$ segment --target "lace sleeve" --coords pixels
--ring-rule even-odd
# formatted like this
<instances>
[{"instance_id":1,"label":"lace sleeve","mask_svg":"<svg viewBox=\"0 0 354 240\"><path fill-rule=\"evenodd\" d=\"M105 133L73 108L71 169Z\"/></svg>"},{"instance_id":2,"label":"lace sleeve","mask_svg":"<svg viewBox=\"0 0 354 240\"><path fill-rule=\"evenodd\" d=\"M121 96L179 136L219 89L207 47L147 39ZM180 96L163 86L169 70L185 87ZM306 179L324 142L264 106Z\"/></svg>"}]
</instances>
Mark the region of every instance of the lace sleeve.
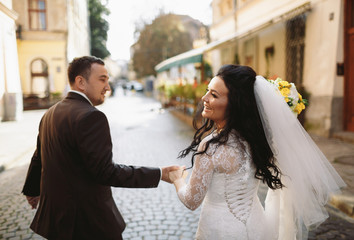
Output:
<instances>
[{"instance_id":1,"label":"lace sleeve","mask_svg":"<svg viewBox=\"0 0 354 240\"><path fill-rule=\"evenodd\" d=\"M213 147L211 143L208 149L207 154L197 155L195 158L192 174L191 175L188 184L184 185L178 192L179 198L186 207L192 210L194 210L198 208L202 202L204 198L210 184L213 175L214 165L212 159ZM203 140L199 146L197 151L201 151L205 146L206 140Z\"/></svg>"}]
</instances>

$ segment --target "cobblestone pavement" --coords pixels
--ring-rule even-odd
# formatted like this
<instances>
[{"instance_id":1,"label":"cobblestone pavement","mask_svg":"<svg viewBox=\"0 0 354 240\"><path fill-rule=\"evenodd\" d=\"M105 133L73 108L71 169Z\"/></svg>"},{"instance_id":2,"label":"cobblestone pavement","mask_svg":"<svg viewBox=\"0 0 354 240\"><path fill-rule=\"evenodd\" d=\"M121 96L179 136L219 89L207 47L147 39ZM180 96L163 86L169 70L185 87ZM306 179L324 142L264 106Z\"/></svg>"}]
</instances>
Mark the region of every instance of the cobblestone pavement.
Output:
<instances>
[{"instance_id":1,"label":"cobblestone pavement","mask_svg":"<svg viewBox=\"0 0 354 240\"><path fill-rule=\"evenodd\" d=\"M182 160L176 159L178 152L189 144L194 131L188 126L174 117L166 111L160 109L160 104L152 99L145 98L138 94L125 97L114 97L107 100L105 104L99 107L107 116L110 122L113 145L114 161L125 164L151 166L164 166L175 164L189 166L189 159ZM123 234L124 239L130 240L141 239L192 239L196 231L199 217L200 209L191 212L179 202L173 186L162 181L157 189L135 189L113 188L113 194L119 209L126 221L127 227ZM24 165L6 170L0 174L0 239L43 239L28 228L35 212L27 204L24 197L20 193L28 165ZM330 218L317 229L309 234L309 239L354 239L354 221L349 219L338 210L329 208ZM261 188L260 195L264 199L265 189Z\"/></svg>"}]
</instances>

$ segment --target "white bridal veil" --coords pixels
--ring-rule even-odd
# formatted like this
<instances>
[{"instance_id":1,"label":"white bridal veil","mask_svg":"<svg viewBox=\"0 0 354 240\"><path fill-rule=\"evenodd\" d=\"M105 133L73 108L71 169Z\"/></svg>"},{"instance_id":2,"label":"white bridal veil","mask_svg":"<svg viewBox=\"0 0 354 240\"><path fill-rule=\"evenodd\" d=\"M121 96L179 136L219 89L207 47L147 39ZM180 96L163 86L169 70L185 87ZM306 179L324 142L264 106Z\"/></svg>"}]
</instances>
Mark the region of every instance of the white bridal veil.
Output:
<instances>
[{"instance_id":1,"label":"white bridal veil","mask_svg":"<svg viewBox=\"0 0 354 240\"><path fill-rule=\"evenodd\" d=\"M266 199L266 214L272 227L277 233L279 239L301 239L307 236L307 232L324 221L328 216L324 206L329 199L331 194L340 191L338 190L346 185L341 178L301 125L282 97L278 89L261 76L257 76L254 88L257 103L266 136L277 161L277 165L280 169L282 173L281 179L285 187L281 190L269 190Z\"/></svg>"}]
</instances>

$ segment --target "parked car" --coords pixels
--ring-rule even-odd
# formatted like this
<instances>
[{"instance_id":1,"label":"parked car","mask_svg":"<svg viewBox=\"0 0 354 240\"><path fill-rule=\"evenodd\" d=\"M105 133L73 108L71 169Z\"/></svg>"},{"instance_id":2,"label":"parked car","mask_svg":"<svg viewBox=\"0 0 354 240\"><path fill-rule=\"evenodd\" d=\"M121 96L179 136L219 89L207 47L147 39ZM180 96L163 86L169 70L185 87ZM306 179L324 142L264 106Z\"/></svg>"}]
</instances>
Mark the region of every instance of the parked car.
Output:
<instances>
[{"instance_id":1,"label":"parked car","mask_svg":"<svg viewBox=\"0 0 354 240\"><path fill-rule=\"evenodd\" d=\"M132 80L134 81L130 81L125 84L126 85L126 89L130 90L134 90L140 92L142 92L144 89L144 87L140 82L136 81Z\"/></svg>"}]
</instances>

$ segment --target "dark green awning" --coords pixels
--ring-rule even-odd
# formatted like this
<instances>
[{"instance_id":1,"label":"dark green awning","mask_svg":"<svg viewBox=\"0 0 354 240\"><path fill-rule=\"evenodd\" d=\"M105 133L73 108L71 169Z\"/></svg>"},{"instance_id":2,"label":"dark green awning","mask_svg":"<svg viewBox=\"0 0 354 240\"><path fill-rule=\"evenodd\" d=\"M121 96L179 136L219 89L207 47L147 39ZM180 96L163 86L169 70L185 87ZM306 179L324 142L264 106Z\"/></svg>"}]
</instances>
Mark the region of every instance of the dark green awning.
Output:
<instances>
[{"instance_id":1,"label":"dark green awning","mask_svg":"<svg viewBox=\"0 0 354 240\"><path fill-rule=\"evenodd\" d=\"M155 66L155 70L158 72L162 72L167 70L173 67L187 65L185 64L196 63L201 63L203 59L203 55L204 49L203 47L201 48L193 49L165 60Z\"/></svg>"},{"instance_id":2,"label":"dark green awning","mask_svg":"<svg viewBox=\"0 0 354 240\"><path fill-rule=\"evenodd\" d=\"M198 63L202 62L203 54L197 54L199 55L192 56L185 58L180 59L173 62L169 63L165 65L160 68L155 67L157 72L162 72L167 70L173 67L178 66L185 65L191 63Z\"/></svg>"}]
</instances>

